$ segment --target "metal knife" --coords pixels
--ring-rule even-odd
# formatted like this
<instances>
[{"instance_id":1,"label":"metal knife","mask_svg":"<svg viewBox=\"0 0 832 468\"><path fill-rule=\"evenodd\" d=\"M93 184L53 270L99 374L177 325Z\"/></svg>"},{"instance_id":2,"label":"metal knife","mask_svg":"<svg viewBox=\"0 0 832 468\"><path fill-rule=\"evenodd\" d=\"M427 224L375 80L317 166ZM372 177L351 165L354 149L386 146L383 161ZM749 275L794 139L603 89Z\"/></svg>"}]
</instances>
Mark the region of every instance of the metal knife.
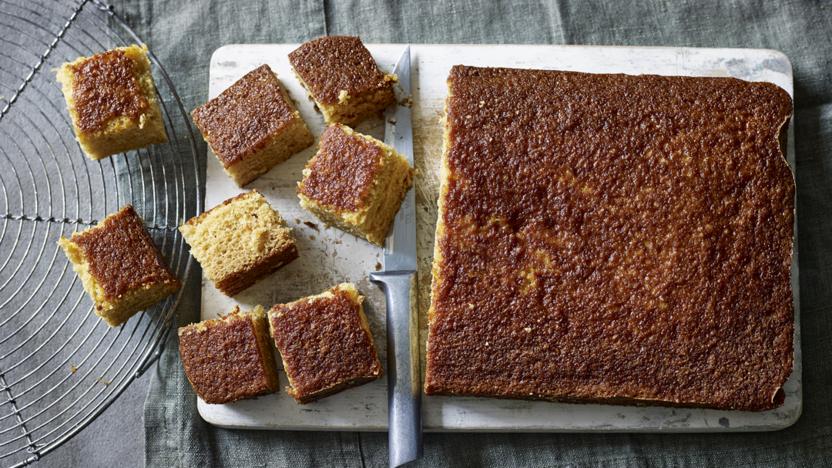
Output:
<instances>
[{"instance_id":1,"label":"metal knife","mask_svg":"<svg viewBox=\"0 0 832 468\"><path fill-rule=\"evenodd\" d=\"M389 464L392 468L417 460L422 453L421 393L418 339L418 317L416 311L416 274L417 268L416 239L415 195L412 187L407 193L395 218L393 229L386 239L384 251L384 271L370 273L370 280L379 285L385 293L387 302L387 365L388 389ZM413 149L411 108L398 101L396 105L385 112L385 142L406 158L413 166ZM410 49L408 45L393 70L408 101L411 93L411 72Z\"/></svg>"}]
</instances>

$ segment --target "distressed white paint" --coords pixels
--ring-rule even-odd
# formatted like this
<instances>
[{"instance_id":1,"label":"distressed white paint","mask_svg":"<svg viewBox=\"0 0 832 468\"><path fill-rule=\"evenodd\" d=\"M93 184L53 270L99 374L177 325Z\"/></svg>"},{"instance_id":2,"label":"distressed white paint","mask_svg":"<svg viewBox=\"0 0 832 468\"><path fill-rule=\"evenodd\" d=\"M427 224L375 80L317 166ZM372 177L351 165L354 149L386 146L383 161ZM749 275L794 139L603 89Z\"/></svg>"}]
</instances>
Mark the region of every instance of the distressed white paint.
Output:
<instances>
[{"instance_id":1,"label":"distressed white paint","mask_svg":"<svg viewBox=\"0 0 832 468\"><path fill-rule=\"evenodd\" d=\"M774 82L792 94L792 70L787 58L778 52L769 50L555 46L413 45L414 114L423 116L440 115L446 92L445 80L452 65L458 64L623 73L704 76L733 76L749 80ZM795 336L795 369L785 387L786 403L778 410L756 413L687 409L569 404L469 398L423 397L425 430L497 431L642 431L659 432L777 430L793 424L801 413L801 364L798 326ZM354 281L368 298L368 311L380 356L385 356L383 296L365 278L381 259L381 250L336 230L328 229L298 206L295 190L303 166L314 150L310 149L281 164L246 188L258 188L294 229L300 247L300 258L231 300L216 291L210 283L203 283L202 318L212 318L231 309L237 303L246 308L258 303L267 306L315 293L344 280ZM208 405L199 400L199 412L206 421L223 427L287 430L385 430L387 414L384 379L307 405L298 405L285 392L226 405ZM217 50L211 57L209 95L213 97L254 67L266 62L277 72L315 134L319 136L324 124L288 67L287 54L297 46L285 45L228 45ZM214 156L208 155L206 207L210 207L242 191L225 176ZM390 71L403 45L372 45L368 46L382 68ZM381 121L359 126L359 130L381 137ZM788 158L794 168L793 133L790 128ZM797 312L797 274L795 258L792 275ZM320 225L320 233L302 222L310 221ZM280 373L281 385L286 385L286 376Z\"/></svg>"}]
</instances>

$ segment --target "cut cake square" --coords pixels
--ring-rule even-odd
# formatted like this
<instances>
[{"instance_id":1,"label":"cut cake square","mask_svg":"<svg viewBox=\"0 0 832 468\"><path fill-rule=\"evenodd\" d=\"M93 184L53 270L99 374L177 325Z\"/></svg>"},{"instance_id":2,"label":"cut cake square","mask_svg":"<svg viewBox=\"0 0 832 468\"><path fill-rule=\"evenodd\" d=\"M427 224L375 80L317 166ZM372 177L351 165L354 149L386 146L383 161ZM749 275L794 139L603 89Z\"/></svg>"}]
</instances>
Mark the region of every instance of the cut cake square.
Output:
<instances>
[{"instance_id":1,"label":"cut cake square","mask_svg":"<svg viewBox=\"0 0 832 468\"><path fill-rule=\"evenodd\" d=\"M203 268L203 273L221 291L230 297L247 288L266 275L289 263L298 257L298 251L290 229L259 191L253 190L229 199L217 206L187 221L179 229L191 249L191 253Z\"/></svg>"},{"instance_id":2,"label":"cut cake square","mask_svg":"<svg viewBox=\"0 0 832 468\"><path fill-rule=\"evenodd\" d=\"M352 284L342 283L321 294L304 298L287 304L276 304L269 312L270 329L276 346L280 353L290 386L288 393L300 403L307 403L346 389L377 379L382 375L382 369L375 349L372 335L363 308L363 298Z\"/></svg>"},{"instance_id":3,"label":"cut cake square","mask_svg":"<svg viewBox=\"0 0 832 468\"><path fill-rule=\"evenodd\" d=\"M275 392L278 388L278 378L266 322L266 314L261 306L257 306L250 313L241 313L239 307L235 307L229 314L217 319L208 320L182 327L178 329L180 355L186 375L194 390L208 404L222 404Z\"/></svg>"},{"instance_id":4,"label":"cut cake square","mask_svg":"<svg viewBox=\"0 0 832 468\"><path fill-rule=\"evenodd\" d=\"M125 322L134 314L155 304L180 289L181 283L169 270L140 218L132 206L128 205L105 218L97 226L75 233L69 239L61 237L59 243L82 282L83 287L93 300L96 313L110 326L117 326Z\"/></svg>"},{"instance_id":5,"label":"cut cake square","mask_svg":"<svg viewBox=\"0 0 832 468\"><path fill-rule=\"evenodd\" d=\"M228 175L240 186L244 186L280 163L313 144L314 139L302 117L276 75L269 66L264 64L245 75L220 94L192 112L193 120Z\"/></svg>"},{"instance_id":6,"label":"cut cake square","mask_svg":"<svg viewBox=\"0 0 832 468\"><path fill-rule=\"evenodd\" d=\"M131 45L114 49L88 57L81 57L72 62L63 64L57 72L57 79L61 85L76 136L82 149L89 158L96 160L118 153L168 141L157 97L146 46Z\"/></svg>"},{"instance_id":7,"label":"cut cake square","mask_svg":"<svg viewBox=\"0 0 832 468\"><path fill-rule=\"evenodd\" d=\"M356 132L347 126L336 124L327 128L322 135L318 152L308 163L303 172L304 176L297 189L301 206L314 214L326 223L337 227L378 245L382 245L405 195L412 183L414 172L405 158L389 146L374 138Z\"/></svg>"},{"instance_id":8,"label":"cut cake square","mask_svg":"<svg viewBox=\"0 0 832 468\"><path fill-rule=\"evenodd\" d=\"M379 113L396 101L392 85L396 80L395 75L385 74L380 71L372 56L358 37L346 36L326 36L306 42L289 54L289 60L299 80L319 108L328 124L338 123L353 126L368 117Z\"/></svg>"}]
</instances>

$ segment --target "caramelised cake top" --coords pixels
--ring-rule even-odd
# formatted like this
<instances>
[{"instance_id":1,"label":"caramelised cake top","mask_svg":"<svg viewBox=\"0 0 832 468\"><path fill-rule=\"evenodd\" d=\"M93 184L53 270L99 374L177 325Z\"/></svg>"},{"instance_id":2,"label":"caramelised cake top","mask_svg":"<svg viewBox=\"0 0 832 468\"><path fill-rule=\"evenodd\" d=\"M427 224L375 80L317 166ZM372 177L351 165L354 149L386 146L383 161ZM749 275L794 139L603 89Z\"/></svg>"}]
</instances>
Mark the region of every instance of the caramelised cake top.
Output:
<instances>
[{"instance_id":1,"label":"caramelised cake top","mask_svg":"<svg viewBox=\"0 0 832 468\"><path fill-rule=\"evenodd\" d=\"M381 367L376 354L371 333L359 312L361 299L353 284L341 284L320 295L308 297L291 303L275 305L269 313L270 326L276 345L279 350L294 393L301 400L307 400L318 392L324 392L332 387L377 377L381 374Z\"/></svg>"},{"instance_id":2,"label":"caramelised cake top","mask_svg":"<svg viewBox=\"0 0 832 468\"><path fill-rule=\"evenodd\" d=\"M168 284L179 284L178 279L174 277L162 259L152 239L145 228L142 220L130 204L117 212L106 217L98 226L73 235L70 240L79 247L89 266L90 274L101 287L106 297L110 299L115 299L127 293L149 285Z\"/></svg>"},{"instance_id":3,"label":"caramelised cake top","mask_svg":"<svg viewBox=\"0 0 832 468\"><path fill-rule=\"evenodd\" d=\"M225 403L276 390L278 383L271 348L268 344L265 314L261 307L257 306L251 313L241 313L237 306L227 315L218 319L204 321L179 328L178 332L180 355L189 380L202 398L209 403Z\"/></svg>"},{"instance_id":4,"label":"caramelised cake top","mask_svg":"<svg viewBox=\"0 0 832 468\"><path fill-rule=\"evenodd\" d=\"M392 86L392 82L380 71L372 56L358 37L348 36L325 36L305 43L289 54L290 63L316 101L326 104L338 104L343 90L351 96L358 96Z\"/></svg>"},{"instance_id":5,"label":"caramelised cake top","mask_svg":"<svg viewBox=\"0 0 832 468\"><path fill-rule=\"evenodd\" d=\"M794 181L778 140L793 107L788 94L774 85L729 79L612 75L454 66L448 79L447 142L435 257L426 382L426 392L531 398L645 402L753 410L775 407L782 402L781 388L792 369L793 308L790 281L794 212Z\"/></svg>"},{"instance_id":6,"label":"caramelised cake top","mask_svg":"<svg viewBox=\"0 0 832 468\"><path fill-rule=\"evenodd\" d=\"M115 49L80 60L68 65L72 72L72 95L76 116L76 124L83 132L95 132L105 129L109 121L117 117L124 116L137 121L142 114L148 110L149 104L142 87L137 77L140 72L138 65L120 49Z\"/></svg>"},{"instance_id":7,"label":"caramelised cake top","mask_svg":"<svg viewBox=\"0 0 832 468\"><path fill-rule=\"evenodd\" d=\"M298 189L300 193L319 204L345 211L357 211L367 206L368 200L373 184L381 169L381 165L384 155L384 149L379 144L353 131L348 127L338 124L334 124L325 129L321 136L318 153L307 165L304 178Z\"/></svg>"},{"instance_id":8,"label":"caramelised cake top","mask_svg":"<svg viewBox=\"0 0 832 468\"><path fill-rule=\"evenodd\" d=\"M268 145L272 137L297 118L295 107L283 89L278 79L269 66L264 64L246 74L219 95L196 109L192 113L193 120L208 142L212 150L226 167L233 164Z\"/></svg>"}]
</instances>

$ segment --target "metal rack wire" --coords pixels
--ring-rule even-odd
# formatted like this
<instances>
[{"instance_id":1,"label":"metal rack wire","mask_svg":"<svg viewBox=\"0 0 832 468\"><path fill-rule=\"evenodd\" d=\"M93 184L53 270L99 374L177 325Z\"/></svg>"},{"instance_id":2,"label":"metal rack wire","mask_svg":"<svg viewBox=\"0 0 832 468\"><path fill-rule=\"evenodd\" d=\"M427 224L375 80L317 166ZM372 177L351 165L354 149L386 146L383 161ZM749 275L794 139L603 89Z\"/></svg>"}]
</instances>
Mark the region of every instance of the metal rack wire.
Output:
<instances>
[{"instance_id":1,"label":"metal rack wire","mask_svg":"<svg viewBox=\"0 0 832 468\"><path fill-rule=\"evenodd\" d=\"M34 0L25 3L0 0L0 466L21 466L34 462L66 441L97 417L157 358L172 324L181 293L134 317L122 327L111 329L96 317L80 283L56 243L58 238L88 227L126 203L132 203L144 219L157 245L177 276L185 281L191 269L191 259L176 226L203 209L194 136L183 106L165 70L151 53L153 71L170 142L96 161L87 160L80 152L53 72L61 63L117 46L141 42L134 32L101 0L78 0L68 3Z\"/></svg>"}]
</instances>

